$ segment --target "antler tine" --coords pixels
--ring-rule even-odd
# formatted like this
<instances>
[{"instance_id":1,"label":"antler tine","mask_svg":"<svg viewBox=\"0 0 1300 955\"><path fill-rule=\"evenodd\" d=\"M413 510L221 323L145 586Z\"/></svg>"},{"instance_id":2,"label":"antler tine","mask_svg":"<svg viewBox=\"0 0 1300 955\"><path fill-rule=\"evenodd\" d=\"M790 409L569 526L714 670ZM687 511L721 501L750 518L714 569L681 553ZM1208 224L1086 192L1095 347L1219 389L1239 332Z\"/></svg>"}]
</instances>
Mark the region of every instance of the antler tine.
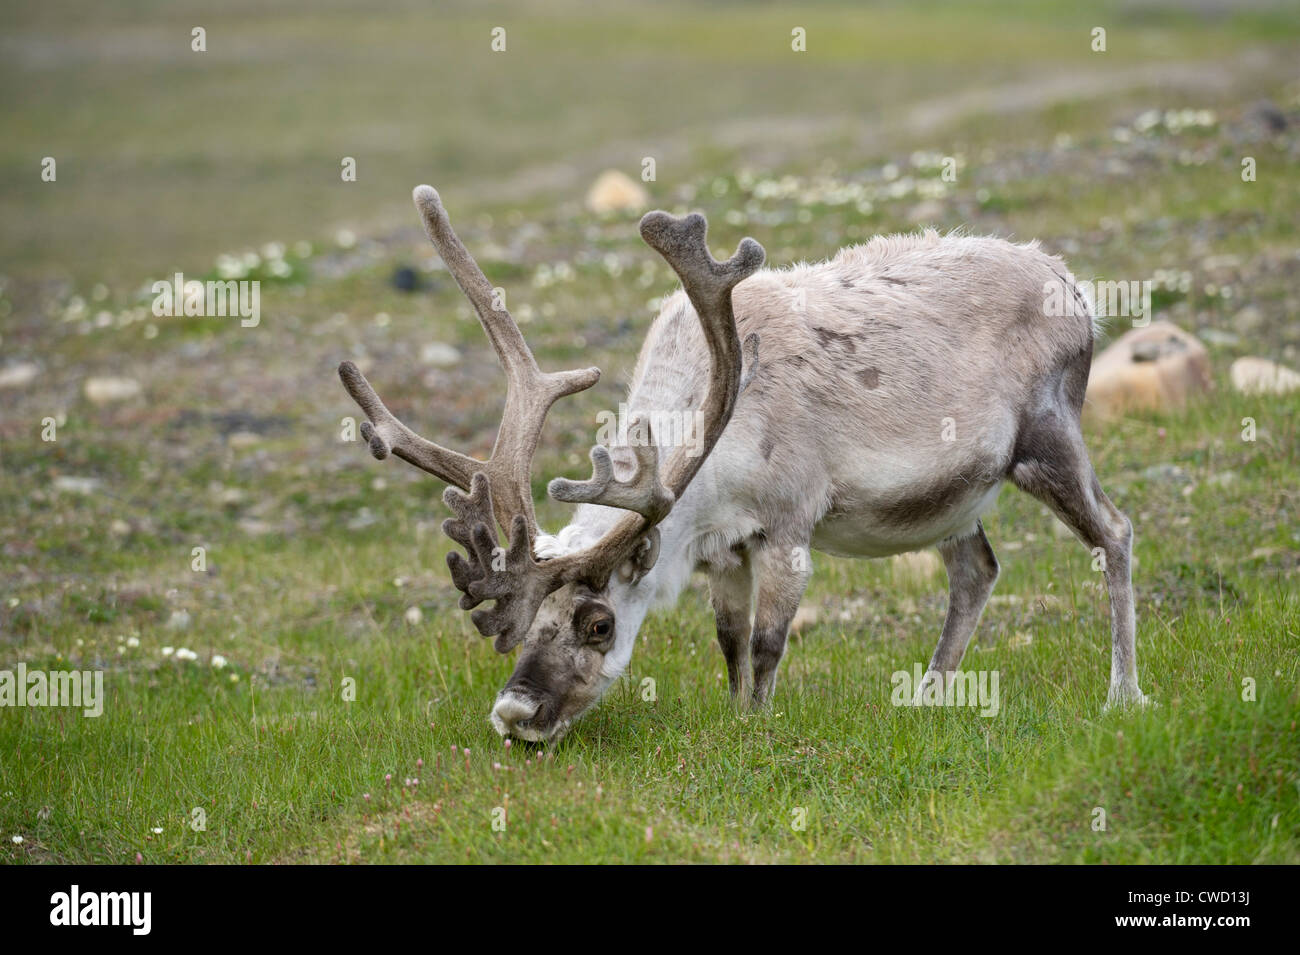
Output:
<instances>
[{"instance_id":1,"label":"antler tine","mask_svg":"<svg viewBox=\"0 0 1300 955\"><path fill-rule=\"evenodd\" d=\"M504 305L497 300L492 286L454 231L440 197L433 187L421 184L413 192L413 200L422 217L427 235L474 309L499 358L507 378L507 394L501 424L490 460L483 465L491 486L496 521L509 534L515 513L524 515L531 537L538 531L531 496L530 467L548 410L557 399L593 386L600 377L599 368L591 368L544 374L539 368L519 328Z\"/></svg>"},{"instance_id":2,"label":"antler tine","mask_svg":"<svg viewBox=\"0 0 1300 955\"><path fill-rule=\"evenodd\" d=\"M390 412L355 364L349 360L339 365L338 372L346 390L370 420L361 424L361 432L375 458L383 461L391 453L457 487L468 488L473 474L484 467L485 463L428 441L410 430Z\"/></svg>"},{"instance_id":3,"label":"antler tine","mask_svg":"<svg viewBox=\"0 0 1300 955\"><path fill-rule=\"evenodd\" d=\"M494 513L490 483L486 475L481 472L474 474L469 494L449 486L442 499L456 517L443 522L443 530L451 539L465 548L468 558L453 550L447 554L447 563L455 585L462 593L459 603L461 610L472 610L485 600L496 601L491 609L474 610L470 618L482 635L496 638L495 647L500 652L505 653L523 640L542 602L561 582L561 569L533 560L528 524L523 514L516 514L512 520L507 549L500 551L496 534L491 530Z\"/></svg>"},{"instance_id":4,"label":"antler tine","mask_svg":"<svg viewBox=\"0 0 1300 955\"><path fill-rule=\"evenodd\" d=\"M560 478L553 479L547 487L551 497L558 501L569 503L590 503L619 508L640 514L651 524L657 524L672 508L675 498L660 482L658 449L648 421L638 416L632 420L630 428L638 433L638 439L631 444L637 467L636 473L629 482L615 479L610 452L598 444L591 449L590 455L593 466L593 477L585 482Z\"/></svg>"},{"instance_id":5,"label":"antler tine","mask_svg":"<svg viewBox=\"0 0 1300 955\"><path fill-rule=\"evenodd\" d=\"M642 218L640 228L643 239L664 257L678 275L700 321L713 364L706 396L701 409L706 423L702 447L684 455L680 449L669 461L665 483L679 499L713 448L730 419L742 382L743 357L732 305L732 288L761 268L766 256L762 246L752 238L742 239L734 255L724 263L714 260L706 245L707 221L698 212L681 219L657 210ZM751 376L757 360L757 340L752 345Z\"/></svg>"},{"instance_id":6,"label":"antler tine","mask_svg":"<svg viewBox=\"0 0 1300 955\"><path fill-rule=\"evenodd\" d=\"M707 223L698 213L680 219L663 212L650 212L640 222L644 240L667 260L679 276L698 316L712 360L712 371L702 408L706 429L700 447L678 449L670 458L662 484L668 503L678 500L712 450L729 421L741 388L751 380L758 367L758 336L752 334L746 337L744 350L749 354L748 374L732 308L731 293L734 286L760 268L766 256L762 246L749 237L741 241L735 255L721 264L712 258L705 242ZM547 568L564 579L588 579L601 584L649 539L652 550L658 547L654 523L666 516L667 510L656 510L653 517L638 511L621 519L594 546L547 561ZM561 482L560 491L571 501L585 494L597 503L613 503L614 497L624 498L623 488L615 491L606 451L598 447L591 453L595 472L590 482ZM639 472L631 485L645 480L647 460L638 455Z\"/></svg>"}]
</instances>

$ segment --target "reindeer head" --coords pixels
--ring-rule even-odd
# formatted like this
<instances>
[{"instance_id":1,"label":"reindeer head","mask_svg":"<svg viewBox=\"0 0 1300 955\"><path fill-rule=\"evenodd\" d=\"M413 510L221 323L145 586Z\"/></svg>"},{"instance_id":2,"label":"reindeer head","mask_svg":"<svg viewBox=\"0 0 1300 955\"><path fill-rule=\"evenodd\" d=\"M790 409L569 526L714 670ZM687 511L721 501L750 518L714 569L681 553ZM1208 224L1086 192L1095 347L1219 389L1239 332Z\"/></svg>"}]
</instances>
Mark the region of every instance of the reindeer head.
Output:
<instances>
[{"instance_id":1,"label":"reindeer head","mask_svg":"<svg viewBox=\"0 0 1300 955\"><path fill-rule=\"evenodd\" d=\"M742 352L731 304L731 288L762 266L764 251L748 237L729 261L715 262L704 243L708 223L698 214L679 219L662 212L649 212L640 223L641 237L673 266L698 316L712 357L712 373L701 410L705 428L700 447L674 451L661 469L658 448L646 429L636 447L619 449L617 463L605 447L592 448L593 477L588 481L553 480L547 490L558 501L599 505L625 512L597 540L556 555L537 554L538 530L530 490L531 464L549 408L559 398L593 386L601 373L595 368L554 373L542 373L512 316L494 303L493 288L453 231L436 190L420 185L413 194L430 239L475 310L505 372L507 384L503 416L492 454L485 462L439 446L415 434L392 415L354 364L344 361L338 369L345 388L369 418L361 431L376 459L393 454L449 483L443 499L454 515L442 527L467 553L450 552L447 567L476 628L503 654L523 644L514 672L498 697L490 719L499 733L531 740L557 740L573 720L594 703L625 666L649 598L645 578L653 568L659 552L658 524L668 515L727 426L741 386ZM500 547L497 526L506 534L507 546ZM756 352L754 336L745 345ZM490 600L492 608L473 609Z\"/></svg>"}]
</instances>

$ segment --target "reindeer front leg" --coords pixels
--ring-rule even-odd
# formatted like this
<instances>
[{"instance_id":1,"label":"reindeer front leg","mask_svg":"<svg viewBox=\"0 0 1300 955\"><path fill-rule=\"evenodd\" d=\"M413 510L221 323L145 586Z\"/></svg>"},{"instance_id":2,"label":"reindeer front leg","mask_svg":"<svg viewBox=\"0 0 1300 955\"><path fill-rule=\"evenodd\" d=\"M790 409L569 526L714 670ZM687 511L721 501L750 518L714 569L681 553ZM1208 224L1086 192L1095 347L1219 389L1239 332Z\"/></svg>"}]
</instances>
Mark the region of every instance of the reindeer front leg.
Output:
<instances>
[{"instance_id":1,"label":"reindeer front leg","mask_svg":"<svg viewBox=\"0 0 1300 955\"><path fill-rule=\"evenodd\" d=\"M717 638L727 665L730 694L733 700L744 700L748 695L754 583L754 570L748 552L742 551L740 566L710 571L709 576L711 601L715 615Z\"/></svg>"},{"instance_id":2,"label":"reindeer front leg","mask_svg":"<svg viewBox=\"0 0 1300 955\"><path fill-rule=\"evenodd\" d=\"M811 575L811 561L808 541L796 543L769 543L755 553L755 574L758 594L751 644L754 677L752 701L755 706L762 706L770 699L775 684L777 667L785 651L788 633Z\"/></svg>"}]
</instances>

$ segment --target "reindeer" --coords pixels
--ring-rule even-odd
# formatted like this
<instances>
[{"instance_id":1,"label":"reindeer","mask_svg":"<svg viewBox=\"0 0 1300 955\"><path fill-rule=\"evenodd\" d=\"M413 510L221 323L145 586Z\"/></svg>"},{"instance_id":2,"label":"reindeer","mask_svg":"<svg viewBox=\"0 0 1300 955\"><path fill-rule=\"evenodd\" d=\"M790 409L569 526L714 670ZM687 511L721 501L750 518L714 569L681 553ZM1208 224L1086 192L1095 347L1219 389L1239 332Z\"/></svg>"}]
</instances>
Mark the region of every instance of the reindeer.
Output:
<instances>
[{"instance_id":1,"label":"reindeer","mask_svg":"<svg viewBox=\"0 0 1300 955\"><path fill-rule=\"evenodd\" d=\"M522 644L514 671L497 697L489 719L501 736L556 742L627 668L645 614L678 598L696 568L706 572L731 696L745 705L769 702L791 624L811 573L809 550L868 559L937 545L949 579L949 604L938 644L919 688L953 679L1000 570L981 522L1006 480L1044 502L1090 548L1102 552L1110 602L1112 653L1108 705L1146 702L1137 679L1130 522L1107 498L1090 463L1079 424L1095 334L1092 312L1060 259L994 238L924 234L882 237L842 250L830 261L765 271L763 247L748 237L725 263L711 258L704 217L651 212L640 221L641 236L675 271L683 287L666 299L640 351L626 402L634 413L627 440L591 448L592 478L549 482L551 498L578 505L568 526L549 536L536 525L529 474L546 415L555 400L595 385L599 369L541 372L518 327L453 229L436 190L424 185L413 191L427 234L476 312L506 374L504 413L491 456L482 461L427 441L394 417L351 361L338 367L345 388L368 417L361 432L375 458L398 457L446 482L444 532L466 551L447 555L448 569L474 624L503 654ZM656 412L697 410L703 433L664 455L650 424ZM1045 309L1045 292L1065 289L1069 309Z\"/></svg>"}]
</instances>

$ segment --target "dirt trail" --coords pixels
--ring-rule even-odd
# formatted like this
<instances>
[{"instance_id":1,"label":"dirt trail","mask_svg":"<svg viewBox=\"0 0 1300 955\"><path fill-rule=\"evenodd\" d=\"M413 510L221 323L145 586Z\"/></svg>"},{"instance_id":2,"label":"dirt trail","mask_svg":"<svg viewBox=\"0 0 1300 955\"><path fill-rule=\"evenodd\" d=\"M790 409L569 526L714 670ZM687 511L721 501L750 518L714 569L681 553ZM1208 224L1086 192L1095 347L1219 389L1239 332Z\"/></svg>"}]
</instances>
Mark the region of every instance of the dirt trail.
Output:
<instances>
[{"instance_id":1,"label":"dirt trail","mask_svg":"<svg viewBox=\"0 0 1300 955\"><path fill-rule=\"evenodd\" d=\"M891 109L891 118L853 114L807 116L777 115L739 119L720 125L684 128L656 141L656 157L661 163L688 158L693 148L703 143L751 153L756 161L776 165L817 148L819 143L848 138L864 153L878 152L891 141L931 136L957 121L980 114L1003 115L1039 110L1061 102L1088 100L1144 88L1171 87L1181 91L1221 93L1239 86L1248 86L1285 71L1300 76L1294 64L1286 64L1273 52L1259 47L1225 59L1156 63L1129 68L1025 77L1013 82L965 89ZM478 185L472 190L482 200L517 201L542 193L572 193L604 168L626 164L628 155L639 155L646 145L643 139L610 143L584 155L531 166L500 182Z\"/></svg>"}]
</instances>

